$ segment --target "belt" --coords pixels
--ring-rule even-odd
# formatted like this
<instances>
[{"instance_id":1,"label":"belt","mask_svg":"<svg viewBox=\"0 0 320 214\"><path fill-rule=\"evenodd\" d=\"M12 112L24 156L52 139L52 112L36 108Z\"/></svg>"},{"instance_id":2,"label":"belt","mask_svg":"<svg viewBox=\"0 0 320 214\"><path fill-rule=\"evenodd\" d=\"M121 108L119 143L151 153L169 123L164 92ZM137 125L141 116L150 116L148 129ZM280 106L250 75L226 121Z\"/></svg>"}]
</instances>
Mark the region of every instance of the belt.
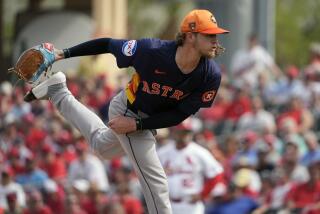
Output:
<instances>
[{"instance_id":1,"label":"belt","mask_svg":"<svg viewBox=\"0 0 320 214\"><path fill-rule=\"evenodd\" d=\"M170 198L170 201L176 203L181 203L183 200L180 198Z\"/></svg>"},{"instance_id":2,"label":"belt","mask_svg":"<svg viewBox=\"0 0 320 214\"><path fill-rule=\"evenodd\" d=\"M183 202L191 204L195 204L196 202L197 201L192 202L183 198L170 198L170 201L174 203L182 203Z\"/></svg>"}]
</instances>

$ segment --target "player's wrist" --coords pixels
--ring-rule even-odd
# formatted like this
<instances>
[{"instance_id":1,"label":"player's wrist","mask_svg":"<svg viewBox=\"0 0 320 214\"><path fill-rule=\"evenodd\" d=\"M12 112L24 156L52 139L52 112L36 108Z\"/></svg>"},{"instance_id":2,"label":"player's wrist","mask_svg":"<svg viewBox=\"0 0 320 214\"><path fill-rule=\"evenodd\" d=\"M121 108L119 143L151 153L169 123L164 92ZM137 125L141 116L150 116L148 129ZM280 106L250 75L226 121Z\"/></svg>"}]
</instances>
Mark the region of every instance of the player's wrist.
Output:
<instances>
[{"instance_id":1,"label":"player's wrist","mask_svg":"<svg viewBox=\"0 0 320 214\"><path fill-rule=\"evenodd\" d=\"M142 119L140 118L136 118L135 121L136 128L137 132L138 130L142 130Z\"/></svg>"},{"instance_id":2,"label":"player's wrist","mask_svg":"<svg viewBox=\"0 0 320 214\"><path fill-rule=\"evenodd\" d=\"M55 61L61 60L65 58L66 58L64 54L63 50L57 49L54 50L55 57Z\"/></svg>"},{"instance_id":3,"label":"player's wrist","mask_svg":"<svg viewBox=\"0 0 320 214\"><path fill-rule=\"evenodd\" d=\"M70 50L67 48L66 48L62 50L62 51L63 58L67 59L65 58L70 58L71 56Z\"/></svg>"}]
</instances>

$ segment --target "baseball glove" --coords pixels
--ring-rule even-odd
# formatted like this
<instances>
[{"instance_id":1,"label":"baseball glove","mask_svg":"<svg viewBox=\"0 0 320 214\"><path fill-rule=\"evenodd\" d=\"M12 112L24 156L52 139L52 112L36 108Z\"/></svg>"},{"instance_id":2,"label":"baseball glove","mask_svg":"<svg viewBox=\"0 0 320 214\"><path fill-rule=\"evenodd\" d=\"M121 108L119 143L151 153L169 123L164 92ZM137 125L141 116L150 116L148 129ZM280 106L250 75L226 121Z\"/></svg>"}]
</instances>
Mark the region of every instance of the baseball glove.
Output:
<instances>
[{"instance_id":1,"label":"baseball glove","mask_svg":"<svg viewBox=\"0 0 320 214\"><path fill-rule=\"evenodd\" d=\"M43 43L33 47L23 52L13 68L8 69L9 72L13 72L17 74L20 79L24 80L30 84L34 86L38 84L41 79L48 76L48 71L51 67L55 60L54 47L51 43Z\"/></svg>"}]
</instances>

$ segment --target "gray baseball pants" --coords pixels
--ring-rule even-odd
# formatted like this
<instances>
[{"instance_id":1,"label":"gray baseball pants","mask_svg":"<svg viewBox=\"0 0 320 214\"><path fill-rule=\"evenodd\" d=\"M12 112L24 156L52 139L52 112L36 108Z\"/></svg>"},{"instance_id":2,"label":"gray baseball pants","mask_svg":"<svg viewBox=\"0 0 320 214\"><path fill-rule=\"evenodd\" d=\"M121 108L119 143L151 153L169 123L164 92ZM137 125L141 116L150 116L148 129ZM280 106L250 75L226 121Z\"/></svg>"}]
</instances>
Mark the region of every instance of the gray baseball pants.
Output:
<instances>
[{"instance_id":1,"label":"gray baseball pants","mask_svg":"<svg viewBox=\"0 0 320 214\"><path fill-rule=\"evenodd\" d=\"M91 148L100 156L107 159L126 153L130 159L139 178L147 205L149 214L172 214L170 202L168 187L166 176L156 152L155 138L150 130L137 131L129 134L117 134L107 127L98 116L74 98L70 91L66 89L60 90L51 97L53 103L66 120L75 126L87 140L90 144ZM112 99L109 109L109 118L111 119L118 115L122 115L130 117L139 117L127 108L127 98L124 91L122 91Z\"/></svg>"}]
</instances>

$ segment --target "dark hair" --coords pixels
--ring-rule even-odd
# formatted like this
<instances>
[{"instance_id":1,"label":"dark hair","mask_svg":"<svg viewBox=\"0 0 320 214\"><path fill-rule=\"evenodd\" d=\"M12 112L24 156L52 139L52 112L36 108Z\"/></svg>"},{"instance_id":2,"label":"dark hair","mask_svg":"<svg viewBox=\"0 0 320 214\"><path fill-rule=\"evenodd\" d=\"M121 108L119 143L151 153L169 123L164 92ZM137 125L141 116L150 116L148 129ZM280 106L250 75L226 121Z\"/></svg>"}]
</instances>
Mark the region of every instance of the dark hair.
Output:
<instances>
[{"instance_id":1,"label":"dark hair","mask_svg":"<svg viewBox=\"0 0 320 214\"><path fill-rule=\"evenodd\" d=\"M175 41L177 46L182 46L184 43L186 39L186 33L180 32L179 31L176 35ZM218 43L220 42L217 42L217 48L215 54L214 58L215 57L216 57L220 55L224 52L225 52L225 48ZM198 34L195 32L193 32L194 35Z\"/></svg>"},{"instance_id":2,"label":"dark hair","mask_svg":"<svg viewBox=\"0 0 320 214\"><path fill-rule=\"evenodd\" d=\"M175 41L177 45L178 46L182 46L183 45L186 38L186 33L178 32L176 35Z\"/></svg>"}]
</instances>

